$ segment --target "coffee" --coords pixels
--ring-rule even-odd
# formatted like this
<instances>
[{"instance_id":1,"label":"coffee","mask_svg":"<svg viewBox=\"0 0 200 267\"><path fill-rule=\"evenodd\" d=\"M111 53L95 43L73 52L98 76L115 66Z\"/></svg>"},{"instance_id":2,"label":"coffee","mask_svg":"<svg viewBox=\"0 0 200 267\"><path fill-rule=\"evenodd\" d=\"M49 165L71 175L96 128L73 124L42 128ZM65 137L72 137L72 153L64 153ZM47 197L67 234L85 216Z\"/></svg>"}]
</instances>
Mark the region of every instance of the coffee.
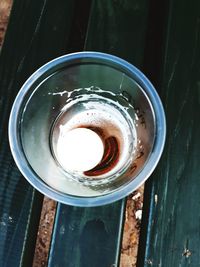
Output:
<instances>
[{"instance_id":1,"label":"coffee","mask_svg":"<svg viewBox=\"0 0 200 267\"><path fill-rule=\"evenodd\" d=\"M136 130L133 124L130 124L131 118L129 122L129 115L123 110L113 101L109 100L109 102L102 98L96 98L90 95L91 96L84 96L76 103L68 103L61 113L58 116L52 128L51 140L52 146L52 152L57 162L65 172L69 173L69 170L63 168L59 161L57 147L57 143L60 135L74 129L83 128L91 130L98 134L102 141L104 146L104 152L101 161L92 169L80 172L76 171L70 173L77 177L79 176L86 179L88 178L101 179L106 178L120 172L135 155L137 140Z\"/></svg>"}]
</instances>

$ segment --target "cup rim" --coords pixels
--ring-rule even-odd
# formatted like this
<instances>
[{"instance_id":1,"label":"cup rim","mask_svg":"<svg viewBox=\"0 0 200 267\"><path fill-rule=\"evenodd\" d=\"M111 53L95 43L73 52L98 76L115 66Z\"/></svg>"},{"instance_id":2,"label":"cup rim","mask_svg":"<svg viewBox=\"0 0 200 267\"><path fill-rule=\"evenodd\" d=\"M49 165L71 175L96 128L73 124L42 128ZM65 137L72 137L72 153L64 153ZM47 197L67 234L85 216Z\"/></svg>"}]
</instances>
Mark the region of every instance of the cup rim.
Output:
<instances>
[{"instance_id":1,"label":"cup rim","mask_svg":"<svg viewBox=\"0 0 200 267\"><path fill-rule=\"evenodd\" d=\"M166 122L164 110L161 100L153 85L143 73L137 68L123 59L113 55L99 52L88 51L86 52L77 52L61 56L50 61L38 69L29 77L21 88L15 99L11 110L8 129L9 141L12 154L18 168L31 185L43 194L59 202L70 205L84 207L98 206L108 204L123 198L131 193L147 180L157 166L163 151L166 137ZM125 70L133 75L135 80L141 87L147 95L153 108L155 114L156 126L156 136L151 154L146 164L133 180L114 191L103 195L91 197L73 196L60 192L46 184L32 169L27 160L21 148L18 129L20 108L29 89L37 80L39 78L51 69L59 65L68 61L83 59L100 59L105 60L109 63L113 64L113 62Z\"/></svg>"}]
</instances>

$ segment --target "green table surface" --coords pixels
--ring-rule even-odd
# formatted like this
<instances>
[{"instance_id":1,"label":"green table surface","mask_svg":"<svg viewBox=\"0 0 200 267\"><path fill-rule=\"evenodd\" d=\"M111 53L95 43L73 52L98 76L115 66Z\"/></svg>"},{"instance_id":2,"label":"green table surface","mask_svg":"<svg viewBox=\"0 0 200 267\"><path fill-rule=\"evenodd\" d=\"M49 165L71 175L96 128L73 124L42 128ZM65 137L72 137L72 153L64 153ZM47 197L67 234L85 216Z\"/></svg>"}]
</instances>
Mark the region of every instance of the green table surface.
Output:
<instances>
[{"instance_id":1,"label":"green table surface","mask_svg":"<svg viewBox=\"0 0 200 267\"><path fill-rule=\"evenodd\" d=\"M141 246L140 257L140 266L177 267L200 267L200 195L199 191L200 185L200 129L199 125L200 121L200 1L194 1L178 0L174 1L170 0L162 14L164 27L163 34L162 49L160 71L160 79L158 83L158 89L164 104L167 120L167 137L165 149L162 159L153 175L149 184L146 190L150 192L149 198L144 199L145 203L149 202L149 217L144 215L143 226L147 228L146 242ZM156 80L156 72L154 76Z\"/></svg>"},{"instance_id":2,"label":"green table surface","mask_svg":"<svg viewBox=\"0 0 200 267\"><path fill-rule=\"evenodd\" d=\"M161 161L145 187L144 205L137 267L196 267L200 266L200 153L200 2L196 0L192 1L180 0L149 1L145 0L67 0L42 0L38 1L24 0L14 0L11 16L0 58L0 267L28 267L32 264L39 219L43 197L31 187L20 174L13 161L9 148L7 133L8 118L13 101L21 86L32 72L51 59L70 52L89 50L105 52L120 56L137 66L152 80L163 102L167 120L167 137L165 149ZM48 267L99 267L119 266L121 235L123 226L125 199L109 205L96 208L79 208L58 204L52 238Z\"/></svg>"},{"instance_id":3,"label":"green table surface","mask_svg":"<svg viewBox=\"0 0 200 267\"><path fill-rule=\"evenodd\" d=\"M15 267L22 266L27 267L31 266L34 253L35 245L42 202L43 197L22 177L14 163L9 148L7 130L10 110L15 97L20 88L30 74L43 64L55 57L59 56L65 53L70 34L72 18L74 9L74 1L60 1L56 6L54 1L47 1L15 0L13 6L9 23L0 57L0 267Z\"/></svg>"},{"instance_id":4,"label":"green table surface","mask_svg":"<svg viewBox=\"0 0 200 267\"><path fill-rule=\"evenodd\" d=\"M62 204L58 204L53 234L48 266L52 267L56 266L61 267L65 266L70 267L85 267L89 266L96 267L105 267L118 266L120 257L121 239L124 214L125 199L112 204L95 208L84 208L70 207ZM91 3L88 26L84 29L87 33L84 48L84 50L91 51L97 51L109 53L119 56L142 68L144 58L145 36L147 23L148 7L146 1L131 1L93 0Z\"/></svg>"}]
</instances>

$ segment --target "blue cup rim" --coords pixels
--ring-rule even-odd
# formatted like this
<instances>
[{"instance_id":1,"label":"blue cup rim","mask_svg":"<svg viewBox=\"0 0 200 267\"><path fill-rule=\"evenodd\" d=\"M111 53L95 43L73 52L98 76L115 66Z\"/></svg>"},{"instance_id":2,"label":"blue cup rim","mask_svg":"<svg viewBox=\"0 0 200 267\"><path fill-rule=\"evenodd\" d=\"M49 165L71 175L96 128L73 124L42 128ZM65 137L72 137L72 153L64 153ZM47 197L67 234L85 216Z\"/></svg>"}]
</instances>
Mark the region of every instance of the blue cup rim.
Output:
<instances>
[{"instance_id":1,"label":"blue cup rim","mask_svg":"<svg viewBox=\"0 0 200 267\"><path fill-rule=\"evenodd\" d=\"M70 205L84 207L98 206L108 204L123 198L131 193L144 183L149 177L157 166L163 151L166 137L166 121L163 106L159 96L151 82L148 79L139 69L126 61L116 56L99 52L77 52L75 53L69 54L56 58L42 66L31 75L23 85L14 101L10 115L8 132L11 151L17 166L23 175L33 187L45 195L59 202ZM143 169L140 172L135 178L115 191L100 196L90 197L71 196L56 190L46 184L32 169L27 161L20 144L20 139L18 130L19 122L19 115L21 106L27 93L36 80L38 79L48 71L53 68L68 61L79 60L84 58L97 59L102 59L112 64L113 62L121 68L133 75L134 78L146 93L154 110L156 123L156 136L153 149L149 158Z\"/></svg>"}]
</instances>

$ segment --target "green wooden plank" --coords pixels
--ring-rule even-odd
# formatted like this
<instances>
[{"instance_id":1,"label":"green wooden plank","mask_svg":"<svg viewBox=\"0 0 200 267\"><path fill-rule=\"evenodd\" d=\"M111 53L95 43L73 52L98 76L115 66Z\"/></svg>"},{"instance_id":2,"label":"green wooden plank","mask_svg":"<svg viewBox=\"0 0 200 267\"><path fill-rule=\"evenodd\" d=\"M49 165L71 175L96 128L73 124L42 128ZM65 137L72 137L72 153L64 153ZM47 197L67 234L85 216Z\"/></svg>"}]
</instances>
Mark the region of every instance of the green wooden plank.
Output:
<instances>
[{"instance_id":1,"label":"green wooden plank","mask_svg":"<svg viewBox=\"0 0 200 267\"><path fill-rule=\"evenodd\" d=\"M199 125L200 117L200 2L196 0L191 2L184 0L171 0L169 3L169 13L166 19L166 33L164 43L165 50L163 55L162 74L162 81L160 85L160 91L165 107L167 119L167 126L168 132L166 145L163 157L153 177L151 188L150 218L144 223L148 224L148 230L144 264L140 266L170 267L168 266L195 267L200 266L200 196L199 192L200 184L200 129Z\"/></svg>"},{"instance_id":2,"label":"green wooden plank","mask_svg":"<svg viewBox=\"0 0 200 267\"><path fill-rule=\"evenodd\" d=\"M105 267L118 266L119 262L121 234L124 216L125 199L115 203L101 207L91 208L80 208L67 206L62 204L58 204L49 257L48 267L86 267L90 266L99 267ZM100 51L114 54L122 57L139 66L141 66L144 59L145 36L146 32L148 12L148 6L147 1L143 0L126 1L122 0L117 1L105 0L100 1L94 0L92 4L91 12L85 46L86 50Z\"/></svg>"},{"instance_id":3,"label":"green wooden plank","mask_svg":"<svg viewBox=\"0 0 200 267\"><path fill-rule=\"evenodd\" d=\"M85 48L85 50L91 50L108 53L118 56L128 61L141 69L143 67L144 55L146 36L147 27L148 11L149 5L148 1L142 0L122 0L114 1L108 0L97 1L99 0L94 0L90 20L90 26L88 30Z\"/></svg>"},{"instance_id":4,"label":"green wooden plank","mask_svg":"<svg viewBox=\"0 0 200 267\"><path fill-rule=\"evenodd\" d=\"M32 0L15 0L4 44L1 52L0 61L0 128L0 266L4 267L23 266L31 266L33 257L35 240L37 235L37 230L42 201L42 196L33 189L20 174L14 163L9 149L7 133L7 125L11 106L18 91L25 80L34 70L49 60L64 53L70 31L70 24L73 13L73 1L60 0L56 2L52 0L30 1Z\"/></svg>"},{"instance_id":5,"label":"green wooden plank","mask_svg":"<svg viewBox=\"0 0 200 267\"><path fill-rule=\"evenodd\" d=\"M115 252L120 245L120 236L118 236L118 232L122 225L122 221L121 215L125 211L121 201L107 206L95 208L86 208L72 207L65 205L58 204L55 224L50 253L48 266L65 266L69 267L88 266L102 267L107 266L116 266L114 265L118 260L118 256Z\"/></svg>"}]
</instances>

